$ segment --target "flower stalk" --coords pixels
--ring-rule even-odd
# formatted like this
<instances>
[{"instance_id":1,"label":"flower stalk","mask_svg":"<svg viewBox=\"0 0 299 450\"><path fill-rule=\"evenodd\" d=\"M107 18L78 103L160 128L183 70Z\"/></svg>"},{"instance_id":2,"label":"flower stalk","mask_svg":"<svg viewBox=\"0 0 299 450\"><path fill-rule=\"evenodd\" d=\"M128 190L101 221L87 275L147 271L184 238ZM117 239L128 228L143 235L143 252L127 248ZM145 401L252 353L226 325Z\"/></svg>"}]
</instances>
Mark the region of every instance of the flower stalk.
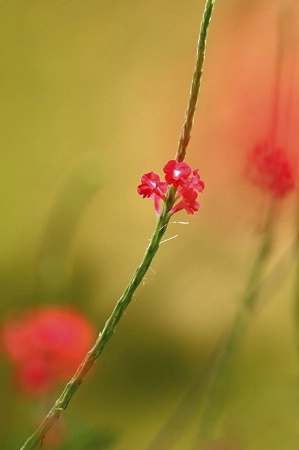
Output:
<instances>
[{"instance_id":1,"label":"flower stalk","mask_svg":"<svg viewBox=\"0 0 299 450\"><path fill-rule=\"evenodd\" d=\"M134 274L105 324L94 345L91 350L87 353L83 361L72 378L67 384L59 397L37 430L29 437L21 448L21 450L32 450L36 448L39 443L41 445L48 431L60 417L62 411L66 409L70 401L83 381L86 374L94 364L99 356L114 333L119 322L123 314L129 305L137 288L140 284L149 268L154 257L159 248L161 241L165 233L172 214L172 209L176 200L176 189L172 184L168 188L163 205L162 212L158 216L155 230L151 238L141 263L137 268ZM196 61L188 105L178 151L176 155L176 160L180 162L184 160L190 137L203 69L204 60L208 28L215 0L206 0L205 8L200 31ZM197 172L194 176L197 178Z\"/></svg>"},{"instance_id":2,"label":"flower stalk","mask_svg":"<svg viewBox=\"0 0 299 450\"><path fill-rule=\"evenodd\" d=\"M41 444L48 431L60 417L62 411L66 409L70 401L81 384L86 374L94 364L108 342L114 333L117 325L128 306L132 300L134 293L141 282L149 267L160 245L162 238L165 233L170 217L168 213L174 203L172 189L169 190L168 200L165 204L163 211L157 222L156 228L152 236L142 261L136 270L133 276L119 300L92 348L86 355L83 361L70 381L65 387L62 393L39 427L33 435L26 441L21 450L30 450L35 448L40 442Z\"/></svg>"},{"instance_id":3,"label":"flower stalk","mask_svg":"<svg viewBox=\"0 0 299 450\"><path fill-rule=\"evenodd\" d=\"M215 0L207 0L206 2L200 29L197 50L196 59L193 76L187 108L186 110L184 123L179 143L179 147L175 159L181 162L185 159L187 148L191 137L191 133L198 97L201 84L203 70L205 57L207 35L210 22L215 2Z\"/></svg>"},{"instance_id":4,"label":"flower stalk","mask_svg":"<svg viewBox=\"0 0 299 450\"><path fill-rule=\"evenodd\" d=\"M207 397L200 423L199 432L199 440L204 441L212 438L219 419L221 414L224 400L224 391L228 377L228 370L232 358L238 345L239 345L243 335L247 329L249 322L255 310L257 300L265 268L271 254L273 246L273 237L274 211L272 210L265 225L262 241L247 281L244 292L240 300L239 308L237 314L231 327L219 348L214 356L214 365L209 377L209 385L207 389Z\"/></svg>"},{"instance_id":5,"label":"flower stalk","mask_svg":"<svg viewBox=\"0 0 299 450\"><path fill-rule=\"evenodd\" d=\"M294 259L295 257L295 275L294 298L294 319L295 331L294 329L295 337L295 343L297 356L298 372L299 370L299 232L298 228L299 210L299 201L298 197L297 200L296 223L295 225L297 229L296 231L295 252Z\"/></svg>"}]
</instances>

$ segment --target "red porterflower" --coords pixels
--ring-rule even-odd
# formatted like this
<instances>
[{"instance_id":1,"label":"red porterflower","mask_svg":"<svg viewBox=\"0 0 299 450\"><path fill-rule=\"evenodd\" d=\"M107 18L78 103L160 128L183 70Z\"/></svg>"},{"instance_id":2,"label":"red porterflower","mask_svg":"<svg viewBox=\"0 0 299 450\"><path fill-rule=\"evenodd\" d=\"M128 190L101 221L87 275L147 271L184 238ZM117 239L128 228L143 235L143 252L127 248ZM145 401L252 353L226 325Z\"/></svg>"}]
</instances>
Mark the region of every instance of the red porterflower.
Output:
<instances>
[{"instance_id":1,"label":"red porterflower","mask_svg":"<svg viewBox=\"0 0 299 450\"><path fill-rule=\"evenodd\" d=\"M143 198L147 197L151 198L153 194L163 199L165 199L165 194L167 190L167 183L160 181L160 176L153 172L149 172L145 174L144 174L141 179L141 183L137 188L138 193L143 196Z\"/></svg>"},{"instance_id":2,"label":"red porterflower","mask_svg":"<svg viewBox=\"0 0 299 450\"><path fill-rule=\"evenodd\" d=\"M205 185L203 181L201 180L199 175L198 173L199 169L197 169L192 171L193 176L187 181L186 186L195 190L200 193L204 190Z\"/></svg>"},{"instance_id":3,"label":"red porterflower","mask_svg":"<svg viewBox=\"0 0 299 450\"><path fill-rule=\"evenodd\" d=\"M168 187L172 186L172 195L175 194L175 205L170 209L169 214L173 214L178 211L185 209L188 214L193 214L199 209L200 205L197 200L198 194L202 192L205 186L198 173L198 169L192 170L190 166L186 163L175 160L171 160L163 167L166 183L161 181L158 175L153 172L150 172L143 175L141 179L141 183L137 189L139 194L143 196L143 198L148 197L152 198L154 201L155 209L158 215L160 214L160 206L161 200L165 202L167 201L166 194Z\"/></svg>"},{"instance_id":4,"label":"red porterflower","mask_svg":"<svg viewBox=\"0 0 299 450\"><path fill-rule=\"evenodd\" d=\"M68 380L74 372L90 347L92 343L95 333L92 325L80 312L72 308L60 307L44 307L30 312L17 318L6 319L2 329L2 345L5 353L14 366L16 374L16 380L21 389L29 393L39 393L52 388L55 383Z\"/></svg>"},{"instance_id":5,"label":"red porterflower","mask_svg":"<svg viewBox=\"0 0 299 450\"><path fill-rule=\"evenodd\" d=\"M154 206L157 214L159 215L161 211L160 204L160 199L166 200L165 194L168 187L167 183L160 181L160 177L156 173L152 172L147 172L149 173L144 174L141 179L141 184L137 188L138 193L143 196L144 199L146 197L154 199Z\"/></svg>"},{"instance_id":6,"label":"red porterflower","mask_svg":"<svg viewBox=\"0 0 299 450\"><path fill-rule=\"evenodd\" d=\"M182 200L178 203L170 210L169 214L173 214L183 209L185 209L188 215L193 215L194 213L195 212L199 210L200 206L199 202L196 200L198 196L198 193L192 188L186 187L188 188L182 188L181 192Z\"/></svg>"},{"instance_id":7,"label":"red porterflower","mask_svg":"<svg viewBox=\"0 0 299 450\"><path fill-rule=\"evenodd\" d=\"M172 184L176 189L180 186L184 186L186 183L192 171L191 167L186 163L184 162L179 162L176 160L171 160L164 166L163 170L165 174L165 178L166 182L170 185Z\"/></svg>"},{"instance_id":8,"label":"red porterflower","mask_svg":"<svg viewBox=\"0 0 299 450\"><path fill-rule=\"evenodd\" d=\"M294 168L285 150L281 148L275 148L272 150L267 143L259 143L249 155L247 169L248 176L252 183L269 192L276 198L283 198L295 188L296 180Z\"/></svg>"}]
</instances>

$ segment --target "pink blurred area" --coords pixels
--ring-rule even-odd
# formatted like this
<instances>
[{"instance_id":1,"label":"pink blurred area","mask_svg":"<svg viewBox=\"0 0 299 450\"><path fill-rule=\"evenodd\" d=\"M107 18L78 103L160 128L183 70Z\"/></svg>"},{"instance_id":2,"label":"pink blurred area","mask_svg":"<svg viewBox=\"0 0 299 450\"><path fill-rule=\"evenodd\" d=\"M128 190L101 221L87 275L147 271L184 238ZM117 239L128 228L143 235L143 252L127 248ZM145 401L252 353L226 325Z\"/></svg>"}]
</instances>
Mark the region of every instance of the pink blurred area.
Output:
<instances>
[{"instance_id":1,"label":"pink blurred area","mask_svg":"<svg viewBox=\"0 0 299 450\"><path fill-rule=\"evenodd\" d=\"M33 310L21 311L16 315L5 320L2 328L1 339L3 352L11 364L15 379L20 390L28 394L46 394L62 382L68 382L93 344L95 337L94 326L84 316L81 312L73 308L48 306Z\"/></svg>"},{"instance_id":2,"label":"pink blurred area","mask_svg":"<svg viewBox=\"0 0 299 450\"><path fill-rule=\"evenodd\" d=\"M209 140L212 155L207 157L208 151L203 151L204 163L208 157L207 167L212 189L217 191L218 181L223 183L228 192L234 190L237 194L234 203L238 210L248 203L243 199L252 200L256 192L247 186L244 174L244 166L249 152L258 144L264 141L275 139L275 145L283 148L290 156L295 166L298 162L297 137L296 124L298 120L298 44L298 4L294 2L277 1L259 3L261 2L246 2L229 2L231 6L222 6L226 21L215 14L214 27L219 30L210 39L218 40L207 57L206 74L203 90L203 96L207 105L199 105L199 115L206 116L206 106L210 115L209 128L199 122L200 132L207 144Z\"/></svg>"}]
</instances>

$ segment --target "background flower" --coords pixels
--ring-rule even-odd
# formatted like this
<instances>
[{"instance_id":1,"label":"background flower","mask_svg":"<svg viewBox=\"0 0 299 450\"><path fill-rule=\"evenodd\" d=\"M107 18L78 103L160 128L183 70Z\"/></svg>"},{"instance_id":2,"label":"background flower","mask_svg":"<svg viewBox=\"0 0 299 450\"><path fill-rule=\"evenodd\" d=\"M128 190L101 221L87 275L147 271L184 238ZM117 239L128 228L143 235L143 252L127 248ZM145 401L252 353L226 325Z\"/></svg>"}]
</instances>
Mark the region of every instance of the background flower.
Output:
<instances>
[{"instance_id":1,"label":"background flower","mask_svg":"<svg viewBox=\"0 0 299 450\"><path fill-rule=\"evenodd\" d=\"M94 327L79 311L72 308L54 306L41 308L24 313L17 317L5 319L2 329L2 335L3 349L7 357L12 363L17 383L22 390L31 393L38 393L50 389L57 383L67 380L71 377L93 342L95 336Z\"/></svg>"},{"instance_id":2,"label":"background flower","mask_svg":"<svg viewBox=\"0 0 299 450\"><path fill-rule=\"evenodd\" d=\"M284 197L295 189L296 179L295 167L286 151L281 148L275 148L272 150L266 141L255 146L249 154L247 165L247 173L251 182L270 193L277 198L282 198Z\"/></svg>"}]
</instances>

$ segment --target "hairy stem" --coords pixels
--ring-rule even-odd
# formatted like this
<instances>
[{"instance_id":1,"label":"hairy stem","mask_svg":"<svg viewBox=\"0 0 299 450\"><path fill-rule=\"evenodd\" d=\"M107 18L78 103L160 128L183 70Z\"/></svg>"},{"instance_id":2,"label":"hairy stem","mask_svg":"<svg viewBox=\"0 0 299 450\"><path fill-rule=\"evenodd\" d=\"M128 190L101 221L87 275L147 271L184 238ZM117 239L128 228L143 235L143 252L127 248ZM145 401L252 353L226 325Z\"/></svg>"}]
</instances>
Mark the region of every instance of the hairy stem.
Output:
<instances>
[{"instance_id":1,"label":"hairy stem","mask_svg":"<svg viewBox=\"0 0 299 450\"><path fill-rule=\"evenodd\" d=\"M131 280L127 286L106 323L103 329L91 350L87 353L83 361L70 381L65 387L62 393L53 406L37 430L27 440L21 448L21 450L33 450L38 444L42 445L43 440L49 430L59 418L63 410L67 408L68 404L83 381L84 377L93 365L114 333L117 325L132 299L135 291L143 279L160 245L162 238L166 231L170 217L169 213L175 201L175 191L170 187L167 196L167 201L165 202L163 211L157 222L156 228L152 236L141 263L137 268ZM177 161L183 161L186 153L186 149L189 142L198 95L203 68L205 50L208 28L215 0L207 0L200 31L197 57L186 115L180 145L176 157Z\"/></svg>"},{"instance_id":2,"label":"hairy stem","mask_svg":"<svg viewBox=\"0 0 299 450\"><path fill-rule=\"evenodd\" d=\"M92 348L86 355L83 361L70 381L65 387L62 393L39 427L33 435L26 441L21 450L27 450L34 449L37 444L42 442L47 432L59 418L62 411L66 409L70 401L83 381L84 377L96 361L115 331L118 323L130 303L137 288L143 279L160 245L162 237L165 233L170 217L168 213L174 202L174 197L173 192L170 188L168 196L168 202L166 203L163 211L157 222L156 228L152 236L142 261L138 267L119 300Z\"/></svg>"},{"instance_id":3,"label":"hairy stem","mask_svg":"<svg viewBox=\"0 0 299 450\"><path fill-rule=\"evenodd\" d=\"M159 247L162 238L166 230L170 217L168 212L172 204L171 201L158 220L157 225L145 253L142 263L139 265L121 297L118 301L114 309L93 347L88 353L73 377L67 385L58 399L40 426L36 431L26 442L20 450L25 450L33 449L38 443L42 441L49 429L58 419L62 411L67 408L69 402L81 384L86 374L93 365L114 333L117 325L126 309L131 301L134 293L138 286L141 282L151 263Z\"/></svg>"},{"instance_id":4,"label":"hairy stem","mask_svg":"<svg viewBox=\"0 0 299 450\"><path fill-rule=\"evenodd\" d=\"M175 158L180 162L184 160L186 155L187 149L191 136L191 132L200 88L203 70L208 30L212 13L213 11L215 0L206 0L205 8L201 24L198 42L196 59L191 87L189 97L188 105L186 110L184 123L180 139L177 153Z\"/></svg>"}]
</instances>

